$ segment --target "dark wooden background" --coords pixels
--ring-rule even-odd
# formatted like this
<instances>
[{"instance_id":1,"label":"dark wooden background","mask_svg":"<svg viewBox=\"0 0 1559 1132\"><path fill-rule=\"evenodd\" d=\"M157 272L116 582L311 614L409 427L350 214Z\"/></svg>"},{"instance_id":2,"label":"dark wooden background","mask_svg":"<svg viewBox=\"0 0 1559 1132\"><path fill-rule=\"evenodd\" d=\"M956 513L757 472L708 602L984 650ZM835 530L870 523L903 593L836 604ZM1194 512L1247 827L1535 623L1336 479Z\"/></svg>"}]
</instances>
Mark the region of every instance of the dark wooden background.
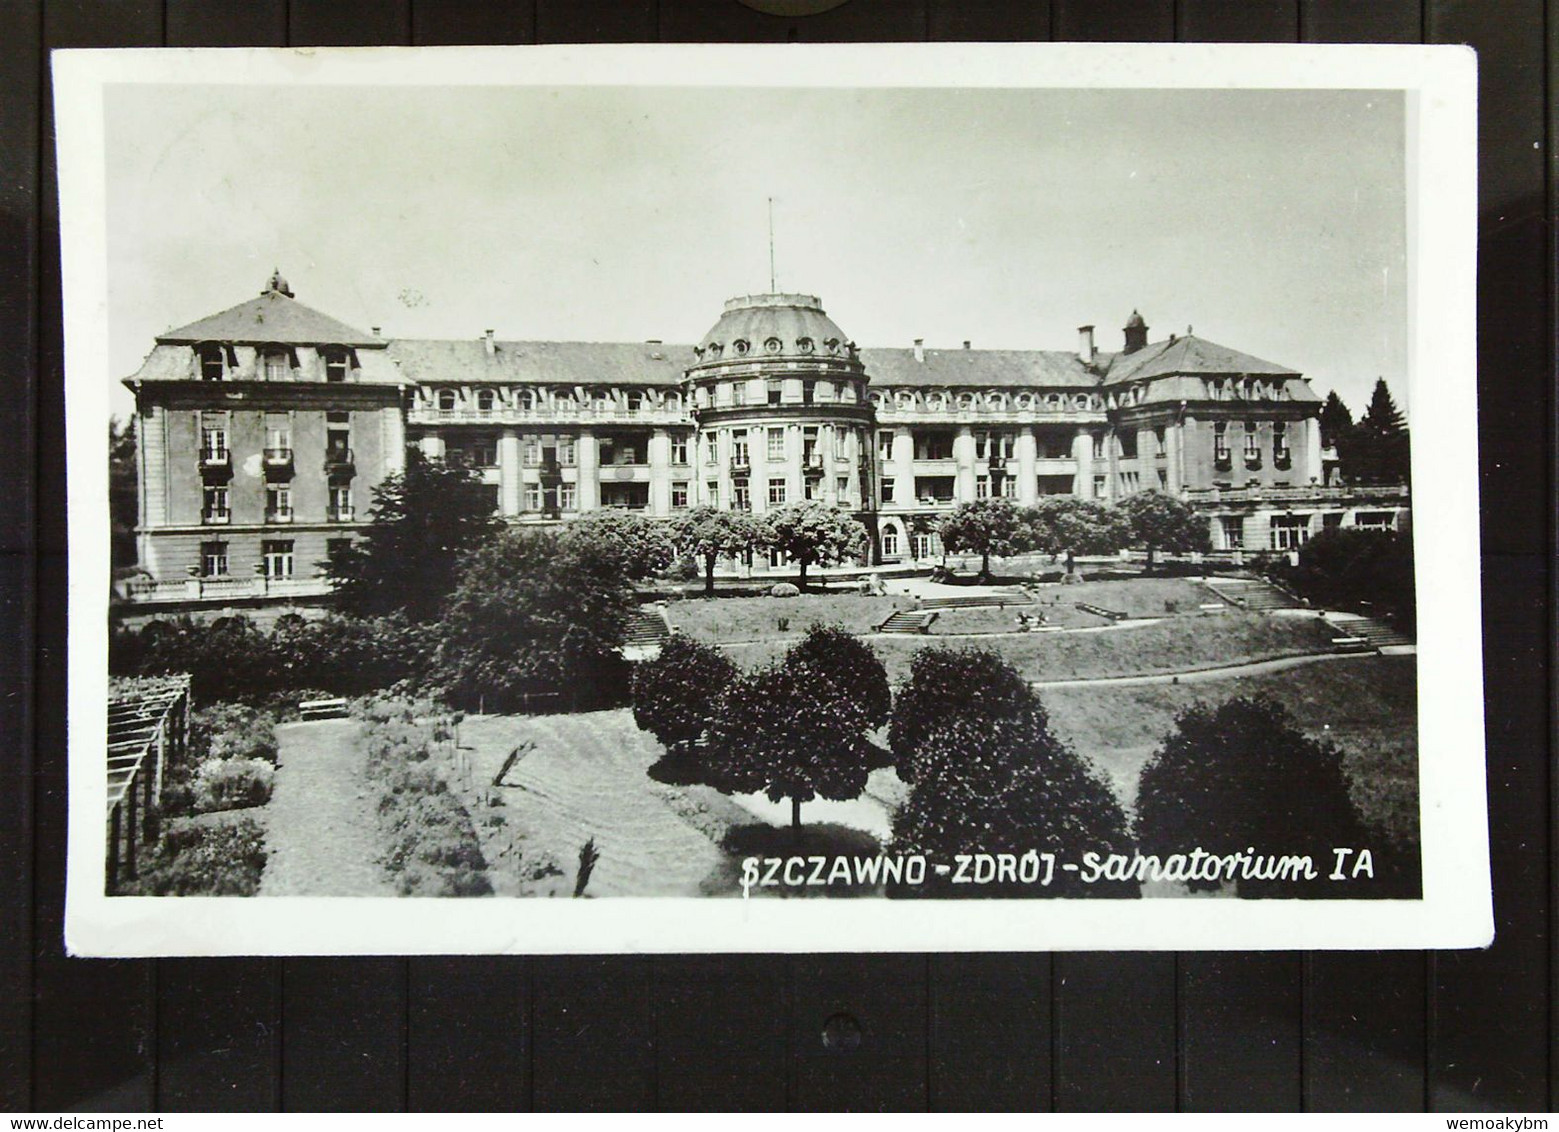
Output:
<instances>
[{"instance_id":1,"label":"dark wooden background","mask_svg":"<svg viewBox=\"0 0 1559 1132\"><path fill-rule=\"evenodd\" d=\"M0 538L0 1049L0 1110L533 1109L585 1108L1462 1109L1550 1110L1556 1093L1549 672L1554 332L1552 126L1559 2L1538 0L851 0L828 14L792 20L759 14L727 0L0 0ZM58 234L46 52L60 47L932 39L1471 43L1480 53L1480 424L1488 766L1498 940L1488 952L934 955L770 957L66 960L61 948L65 816L64 627L65 507ZM824 1048L823 1021L841 1011L859 1020L864 1040L850 1053Z\"/></svg>"}]
</instances>

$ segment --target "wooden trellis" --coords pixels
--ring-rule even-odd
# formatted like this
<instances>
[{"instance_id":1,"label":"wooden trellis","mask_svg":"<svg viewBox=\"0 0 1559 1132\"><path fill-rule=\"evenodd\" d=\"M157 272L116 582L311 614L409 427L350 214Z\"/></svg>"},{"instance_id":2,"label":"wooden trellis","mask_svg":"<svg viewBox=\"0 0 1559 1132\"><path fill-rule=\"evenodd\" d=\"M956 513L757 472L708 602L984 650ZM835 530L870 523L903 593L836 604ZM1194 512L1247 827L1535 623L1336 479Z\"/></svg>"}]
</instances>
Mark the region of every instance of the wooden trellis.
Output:
<instances>
[{"instance_id":1,"label":"wooden trellis","mask_svg":"<svg viewBox=\"0 0 1559 1132\"><path fill-rule=\"evenodd\" d=\"M181 674L152 682L140 681L110 691L106 753L107 787L106 889L111 895L118 890L121 878L134 879L137 875L137 857L142 848L156 840L163 780L168 758L182 756L188 741L190 676Z\"/></svg>"}]
</instances>

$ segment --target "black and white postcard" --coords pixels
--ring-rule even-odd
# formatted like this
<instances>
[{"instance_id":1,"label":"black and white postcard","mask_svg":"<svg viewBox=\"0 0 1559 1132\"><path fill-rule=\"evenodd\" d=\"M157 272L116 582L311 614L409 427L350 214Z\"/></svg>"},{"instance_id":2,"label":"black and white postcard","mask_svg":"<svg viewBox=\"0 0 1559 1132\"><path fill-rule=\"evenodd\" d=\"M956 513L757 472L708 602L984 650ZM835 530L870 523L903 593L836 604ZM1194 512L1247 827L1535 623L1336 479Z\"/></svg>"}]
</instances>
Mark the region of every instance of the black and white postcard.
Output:
<instances>
[{"instance_id":1,"label":"black and white postcard","mask_svg":"<svg viewBox=\"0 0 1559 1132\"><path fill-rule=\"evenodd\" d=\"M1474 366L1475 60L1461 48L951 45L806 46L69 52L55 56L69 403L71 753L67 944L81 955L1472 947L1492 939L1484 784Z\"/></svg>"}]
</instances>

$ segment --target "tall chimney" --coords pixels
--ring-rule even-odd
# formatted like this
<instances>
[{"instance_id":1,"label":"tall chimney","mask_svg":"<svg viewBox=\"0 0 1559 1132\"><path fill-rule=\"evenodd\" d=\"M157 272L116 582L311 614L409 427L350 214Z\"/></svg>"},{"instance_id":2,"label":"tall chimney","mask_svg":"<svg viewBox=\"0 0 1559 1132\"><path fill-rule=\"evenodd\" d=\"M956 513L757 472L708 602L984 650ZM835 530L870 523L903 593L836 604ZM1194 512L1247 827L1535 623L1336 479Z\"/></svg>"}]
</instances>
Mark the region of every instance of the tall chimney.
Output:
<instances>
[{"instance_id":1,"label":"tall chimney","mask_svg":"<svg viewBox=\"0 0 1559 1132\"><path fill-rule=\"evenodd\" d=\"M971 349L971 340L965 339L962 343L962 347L965 351Z\"/></svg>"},{"instance_id":2,"label":"tall chimney","mask_svg":"<svg viewBox=\"0 0 1559 1132\"><path fill-rule=\"evenodd\" d=\"M496 352L494 337L495 330L490 328L485 330L484 347L488 356L494 356Z\"/></svg>"},{"instance_id":3,"label":"tall chimney","mask_svg":"<svg viewBox=\"0 0 1559 1132\"><path fill-rule=\"evenodd\" d=\"M370 329L372 336L376 338L381 337L381 326L371 326Z\"/></svg>"},{"instance_id":4,"label":"tall chimney","mask_svg":"<svg viewBox=\"0 0 1559 1132\"><path fill-rule=\"evenodd\" d=\"M1086 365L1090 365L1095 361L1094 325L1085 325L1078 328L1079 339L1078 354L1080 360Z\"/></svg>"},{"instance_id":5,"label":"tall chimney","mask_svg":"<svg viewBox=\"0 0 1559 1132\"><path fill-rule=\"evenodd\" d=\"M924 362L924 338L915 338L913 341L914 357L917 362Z\"/></svg>"}]
</instances>

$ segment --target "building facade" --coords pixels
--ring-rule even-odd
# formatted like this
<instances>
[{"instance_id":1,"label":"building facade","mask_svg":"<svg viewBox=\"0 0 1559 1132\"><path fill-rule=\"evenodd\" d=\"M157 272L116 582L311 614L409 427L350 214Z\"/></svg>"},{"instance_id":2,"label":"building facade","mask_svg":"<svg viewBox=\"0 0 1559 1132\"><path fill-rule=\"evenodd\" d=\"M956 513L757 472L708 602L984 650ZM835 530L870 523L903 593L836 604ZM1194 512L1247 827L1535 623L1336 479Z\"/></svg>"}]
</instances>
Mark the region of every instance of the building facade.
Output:
<instances>
[{"instance_id":1,"label":"building facade","mask_svg":"<svg viewBox=\"0 0 1559 1132\"><path fill-rule=\"evenodd\" d=\"M1133 311L1118 352L1100 350L1088 325L1071 351L906 348L859 349L809 294L761 294L730 299L715 325L694 345L499 340L491 330L471 340L397 340L354 329L300 303L278 273L255 299L162 336L128 386L135 393L140 456L139 575L122 592L133 603L212 608L307 603L329 592L322 568L332 539L354 537L378 481L404 467L406 448L474 467L491 492L494 512L513 522L551 522L606 506L667 518L700 504L760 513L804 499L855 514L872 533L875 563L911 562L940 554L931 521L964 501L1003 496L1023 505L1056 493L1109 501L1149 488L1181 496L1207 515L1216 550L1289 550L1331 524L1397 528L1407 517L1407 488L1350 488L1329 482L1318 419L1321 402L1299 372L1188 334L1151 340L1145 320Z\"/></svg>"}]
</instances>

